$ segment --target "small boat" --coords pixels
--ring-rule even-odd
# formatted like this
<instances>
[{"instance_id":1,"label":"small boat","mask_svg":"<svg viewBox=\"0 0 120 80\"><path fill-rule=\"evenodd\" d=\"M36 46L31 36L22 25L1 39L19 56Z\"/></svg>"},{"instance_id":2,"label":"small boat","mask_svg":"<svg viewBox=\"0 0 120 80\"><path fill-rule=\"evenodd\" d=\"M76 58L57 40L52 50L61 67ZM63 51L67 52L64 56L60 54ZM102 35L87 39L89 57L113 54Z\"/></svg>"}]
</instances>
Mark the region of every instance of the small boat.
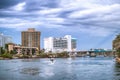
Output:
<instances>
[{"instance_id":1,"label":"small boat","mask_svg":"<svg viewBox=\"0 0 120 80\"><path fill-rule=\"evenodd\" d=\"M54 60L54 58L50 58L50 61L53 62Z\"/></svg>"}]
</instances>

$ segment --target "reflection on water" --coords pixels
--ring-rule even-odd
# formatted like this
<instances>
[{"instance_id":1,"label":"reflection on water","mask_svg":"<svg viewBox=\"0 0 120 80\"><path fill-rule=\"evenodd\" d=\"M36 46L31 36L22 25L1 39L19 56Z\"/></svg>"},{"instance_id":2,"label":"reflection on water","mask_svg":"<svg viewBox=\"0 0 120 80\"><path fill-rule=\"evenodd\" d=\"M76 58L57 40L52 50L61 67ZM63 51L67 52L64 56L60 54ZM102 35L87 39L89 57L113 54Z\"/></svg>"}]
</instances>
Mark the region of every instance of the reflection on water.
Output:
<instances>
[{"instance_id":1,"label":"reflection on water","mask_svg":"<svg viewBox=\"0 0 120 80\"><path fill-rule=\"evenodd\" d=\"M0 80L120 80L120 65L115 63L114 59L110 57L105 57L99 58L101 57L92 58L86 57L86 58L81 57L79 58L72 59L62 58L64 59L56 58L52 63L49 58L43 59L23 59L5 60L0 60Z\"/></svg>"},{"instance_id":2,"label":"reflection on water","mask_svg":"<svg viewBox=\"0 0 120 80\"><path fill-rule=\"evenodd\" d=\"M39 59L22 59L24 60L20 60L23 62L39 62Z\"/></svg>"},{"instance_id":3,"label":"reflection on water","mask_svg":"<svg viewBox=\"0 0 120 80\"><path fill-rule=\"evenodd\" d=\"M36 75L40 73L38 68L25 68L21 69L21 72L19 73L25 74Z\"/></svg>"},{"instance_id":4,"label":"reflection on water","mask_svg":"<svg viewBox=\"0 0 120 80\"><path fill-rule=\"evenodd\" d=\"M67 63L70 64L72 63L72 58L71 57L69 58L68 59Z\"/></svg>"},{"instance_id":5,"label":"reflection on water","mask_svg":"<svg viewBox=\"0 0 120 80\"><path fill-rule=\"evenodd\" d=\"M116 63L115 64L115 68L114 72L115 70L114 75L115 75L114 80L118 80L119 79L120 80L120 64Z\"/></svg>"}]
</instances>

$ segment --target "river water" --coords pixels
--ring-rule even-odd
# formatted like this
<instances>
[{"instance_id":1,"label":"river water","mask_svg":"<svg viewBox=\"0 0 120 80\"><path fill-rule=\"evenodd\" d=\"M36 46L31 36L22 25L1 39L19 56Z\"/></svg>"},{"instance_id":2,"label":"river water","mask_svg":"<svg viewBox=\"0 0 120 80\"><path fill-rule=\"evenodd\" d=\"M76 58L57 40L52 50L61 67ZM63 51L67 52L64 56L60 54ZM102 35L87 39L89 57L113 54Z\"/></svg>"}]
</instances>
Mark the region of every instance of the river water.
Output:
<instances>
[{"instance_id":1,"label":"river water","mask_svg":"<svg viewBox=\"0 0 120 80\"><path fill-rule=\"evenodd\" d=\"M114 58L108 57L97 57L93 58L85 57L81 57L73 59L65 58L56 58L52 63L48 58L40 59L22 59L4 60L0 60L0 80L120 80L120 65L115 63L115 62Z\"/></svg>"}]
</instances>

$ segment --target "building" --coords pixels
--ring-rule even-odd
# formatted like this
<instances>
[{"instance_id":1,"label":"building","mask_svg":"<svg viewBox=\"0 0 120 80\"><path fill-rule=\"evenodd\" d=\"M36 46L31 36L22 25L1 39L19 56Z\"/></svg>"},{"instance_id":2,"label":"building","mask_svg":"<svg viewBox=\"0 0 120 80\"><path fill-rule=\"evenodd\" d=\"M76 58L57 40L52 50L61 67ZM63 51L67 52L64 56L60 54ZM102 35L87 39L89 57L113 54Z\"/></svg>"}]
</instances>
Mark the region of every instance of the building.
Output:
<instances>
[{"instance_id":1,"label":"building","mask_svg":"<svg viewBox=\"0 0 120 80\"><path fill-rule=\"evenodd\" d=\"M35 47L24 47L20 45L12 43L9 43L8 46L8 51L13 51L17 54L22 54L31 55L35 55L38 51L39 50Z\"/></svg>"},{"instance_id":2,"label":"building","mask_svg":"<svg viewBox=\"0 0 120 80\"><path fill-rule=\"evenodd\" d=\"M76 39L71 37L71 35L65 35L67 36L56 38L52 37L46 38L44 40L44 46L45 52L51 52L49 51L55 52L59 52L66 51L70 52L68 51L75 51L76 49Z\"/></svg>"},{"instance_id":3,"label":"building","mask_svg":"<svg viewBox=\"0 0 120 80\"><path fill-rule=\"evenodd\" d=\"M1 47L5 48L5 44L10 43L12 43L12 37L5 35L4 36L1 32L0 35L0 47Z\"/></svg>"},{"instance_id":4,"label":"building","mask_svg":"<svg viewBox=\"0 0 120 80\"><path fill-rule=\"evenodd\" d=\"M38 48L39 51L40 49L40 38L41 32L39 31L37 31L33 28L28 28L28 31L22 31L21 34L22 39L21 37L22 41L22 45L25 49L25 47L28 48Z\"/></svg>"},{"instance_id":5,"label":"building","mask_svg":"<svg viewBox=\"0 0 120 80\"><path fill-rule=\"evenodd\" d=\"M10 51L15 50L13 48L15 44L13 43L8 43L8 51Z\"/></svg>"}]
</instances>

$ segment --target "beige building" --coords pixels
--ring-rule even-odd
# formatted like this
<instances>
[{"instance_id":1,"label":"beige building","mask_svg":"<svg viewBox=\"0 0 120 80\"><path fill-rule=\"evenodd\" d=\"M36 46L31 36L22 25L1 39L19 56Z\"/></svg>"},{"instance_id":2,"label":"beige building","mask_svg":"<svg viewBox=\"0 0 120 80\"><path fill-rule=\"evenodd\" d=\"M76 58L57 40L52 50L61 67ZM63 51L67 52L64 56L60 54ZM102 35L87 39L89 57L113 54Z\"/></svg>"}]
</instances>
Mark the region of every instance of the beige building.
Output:
<instances>
[{"instance_id":1,"label":"beige building","mask_svg":"<svg viewBox=\"0 0 120 80\"><path fill-rule=\"evenodd\" d=\"M21 32L22 46L25 47L30 47L28 48L37 47L39 51L40 49L40 38L41 32L40 31L36 31L35 28L28 28L28 30L27 31L23 31Z\"/></svg>"},{"instance_id":2,"label":"beige building","mask_svg":"<svg viewBox=\"0 0 120 80\"><path fill-rule=\"evenodd\" d=\"M28 54L35 55L36 54L38 50L37 51L37 47L23 47L23 46L11 43L9 43L8 46L8 51L15 51L16 54L25 54L30 55Z\"/></svg>"},{"instance_id":3,"label":"beige building","mask_svg":"<svg viewBox=\"0 0 120 80\"><path fill-rule=\"evenodd\" d=\"M14 45L14 43L8 43L8 51L14 50L13 49Z\"/></svg>"}]
</instances>

